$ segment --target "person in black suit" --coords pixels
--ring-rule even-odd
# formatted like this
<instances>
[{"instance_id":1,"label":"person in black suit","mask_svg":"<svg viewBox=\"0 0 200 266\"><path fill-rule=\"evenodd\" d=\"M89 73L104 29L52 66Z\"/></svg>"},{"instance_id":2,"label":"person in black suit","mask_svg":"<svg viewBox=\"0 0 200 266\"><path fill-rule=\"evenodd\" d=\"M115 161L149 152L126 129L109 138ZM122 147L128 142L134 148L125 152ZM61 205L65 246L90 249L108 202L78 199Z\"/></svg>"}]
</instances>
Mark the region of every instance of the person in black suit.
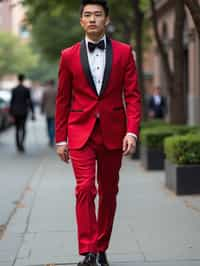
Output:
<instances>
[{"instance_id":1,"label":"person in black suit","mask_svg":"<svg viewBox=\"0 0 200 266\"><path fill-rule=\"evenodd\" d=\"M31 98L30 89L24 86L23 83L25 78L24 74L19 74L18 77L19 85L12 90L12 95L10 105L10 109L11 113L13 116L15 121L16 133L16 146L19 152L24 152L24 142L26 134L26 123L27 117L29 110L30 109L32 113L32 117L33 121L35 119L33 102Z\"/></svg>"},{"instance_id":2,"label":"person in black suit","mask_svg":"<svg viewBox=\"0 0 200 266\"><path fill-rule=\"evenodd\" d=\"M160 87L155 87L157 88L154 88L153 94L150 98L148 104L148 114L149 118L162 119L164 119L166 112L166 101L165 97L161 95L161 92Z\"/></svg>"}]
</instances>

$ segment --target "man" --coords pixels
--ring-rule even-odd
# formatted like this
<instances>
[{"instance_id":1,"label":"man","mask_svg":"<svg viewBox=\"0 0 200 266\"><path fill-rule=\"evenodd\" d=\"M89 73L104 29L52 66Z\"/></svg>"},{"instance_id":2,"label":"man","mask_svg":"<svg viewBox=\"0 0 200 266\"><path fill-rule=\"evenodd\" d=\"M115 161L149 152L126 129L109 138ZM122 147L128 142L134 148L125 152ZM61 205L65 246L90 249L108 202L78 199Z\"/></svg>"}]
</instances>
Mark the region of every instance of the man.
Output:
<instances>
[{"instance_id":1,"label":"man","mask_svg":"<svg viewBox=\"0 0 200 266\"><path fill-rule=\"evenodd\" d=\"M25 78L24 74L20 74L19 73L18 78L19 83L17 87L12 90L12 93L10 105L10 111L13 116L15 121L16 133L16 146L19 152L24 152L24 144L26 133L26 122L29 109L31 109L32 115L32 119L34 119L34 109L29 88L25 87L23 84Z\"/></svg>"},{"instance_id":2,"label":"man","mask_svg":"<svg viewBox=\"0 0 200 266\"><path fill-rule=\"evenodd\" d=\"M149 118L159 119L163 119L165 117L166 111L166 101L165 97L162 96L161 93L160 87L155 87L153 91L153 94L150 98L148 104L148 112Z\"/></svg>"},{"instance_id":3,"label":"man","mask_svg":"<svg viewBox=\"0 0 200 266\"><path fill-rule=\"evenodd\" d=\"M109 10L105 0L82 0L80 22L85 34L85 39L62 52L60 63L58 92L56 106L56 134L57 152L61 159L66 162L71 159L76 180L76 210L78 229L79 253L85 256L78 266L94 266L98 265L105 266L109 265L106 255L111 234L116 206L116 198L118 191L119 172L121 165L122 154L127 155L135 150L140 120L140 95L137 85L137 75L131 47L127 45L110 39L105 36L106 27L109 23ZM99 199L98 206L98 213L96 218L94 201L97 191L95 184L95 176L97 172L98 192ZM126 107L122 105L125 100Z\"/></svg>"},{"instance_id":4,"label":"man","mask_svg":"<svg viewBox=\"0 0 200 266\"><path fill-rule=\"evenodd\" d=\"M52 147L54 146L54 142L55 132L54 128L55 116L55 109L56 95L55 84L54 80L48 80L46 84L46 89L44 92L41 103L41 111L46 115L47 129L49 140L49 146Z\"/></svg>"}]
</instances>

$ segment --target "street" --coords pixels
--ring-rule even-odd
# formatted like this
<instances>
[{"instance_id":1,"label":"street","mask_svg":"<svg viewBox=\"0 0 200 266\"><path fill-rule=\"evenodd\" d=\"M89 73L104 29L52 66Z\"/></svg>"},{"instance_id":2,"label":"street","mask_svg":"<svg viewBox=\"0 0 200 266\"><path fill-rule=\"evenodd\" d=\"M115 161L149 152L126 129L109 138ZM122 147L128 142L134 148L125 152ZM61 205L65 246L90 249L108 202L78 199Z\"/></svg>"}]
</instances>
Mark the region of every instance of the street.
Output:
<instances>
[{"instance_id":1,"label":"street","mask_svg":"<svg viewBox=\"0 0 200 266\"><path fill-rule=\"evenodd\" d=\"M71 165L66 165L57 158L54 150L47 146L48 141L46 135L44 118L38 115L37 121L29 121L25 154L18 154L15 149L14 142L14 129L12 128L0 134L0 223L2 236L0 242L0 266L30 266L53 265L75 265L81 258L77 255L76 230L74 207L74 178L72 172ZM177 197L164 187L164 171L145 171L140 165L139 161L134 161L125 157L121 171L120 184L120 192L118 196L118 208L108 256L112 266L200 266L200 195L194 196Z\"/></svg>"}]
</instances>

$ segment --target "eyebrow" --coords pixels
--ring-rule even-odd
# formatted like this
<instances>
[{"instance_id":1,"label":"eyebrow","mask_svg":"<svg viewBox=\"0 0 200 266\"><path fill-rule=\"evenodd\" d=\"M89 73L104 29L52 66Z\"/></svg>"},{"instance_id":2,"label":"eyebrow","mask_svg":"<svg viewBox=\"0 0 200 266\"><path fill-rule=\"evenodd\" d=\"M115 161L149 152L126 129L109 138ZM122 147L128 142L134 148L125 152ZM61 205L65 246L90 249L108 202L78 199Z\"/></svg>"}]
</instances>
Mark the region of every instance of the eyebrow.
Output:
<instances>
[{"instance_id":1,"label":"eyebrow","mask_svg":"<svg viewBox=\"0 0 200 266\"><path fill-rule=\"evenodd\" d=\"M93 11L95 12L88 11L84 11L83 14L103 14L103 12L101 11Z\"/></svg>"}]
</instances>

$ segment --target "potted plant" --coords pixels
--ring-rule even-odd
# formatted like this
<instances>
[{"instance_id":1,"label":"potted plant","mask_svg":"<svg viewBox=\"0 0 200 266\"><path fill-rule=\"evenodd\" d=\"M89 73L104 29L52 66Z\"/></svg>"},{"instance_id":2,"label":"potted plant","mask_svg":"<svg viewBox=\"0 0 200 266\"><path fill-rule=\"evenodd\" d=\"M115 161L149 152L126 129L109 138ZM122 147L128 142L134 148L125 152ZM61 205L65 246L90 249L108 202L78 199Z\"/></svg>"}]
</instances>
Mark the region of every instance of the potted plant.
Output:
<instances>
[{"instance_id":1,"label":"potted plant","mask_svg":"<svg viewBox=\"0 0 200 266\"><path fill-rule=\"evenodd\" d=\"M141 131L141 138L140 153L141 163L143 167L147 170L160 170L164 168L164 160L163 143L165 138L169 136L173 135L172 129L164 127L159 127L161 128L155 128L145 129Z\"/></svg>"},{"instance_id":2,"label":"potted plant","mask_svg":"<svg viewBox=\"0 0 200 266\"><path fill-rule=\"evenodd\" d=\"M154 128L166 126L167 124L164 120L156 119L152 119L154 120L143 121L141 124L141 130L149 128ZM138 139L135 153L132 155L132 159L139 159L140 157L140 143L141 145L140 141L140 137L138 137Z\"/></svg>"},{"instance_id":3,"label":"potted plant","mask_svg":"<svg viewBox=\"0 0 200 266\"><path fill-rule=\"evenodd\" d=\"M191 194L200 193L200 134L189 134L191 135L180 136L176 136L170 137L165 140L164 147L164 151L166 155L165 167L166 185L169 189L173 191L178 195Z\"/></svg>"},{"instance_id":4,"label":"potted plant","mask_svg":"<svg viewBox=\"0 0 200 266\"><path fill-rule=\"evenodd\" d=\"M150 170L160 170L164 169L164 161L165 157L164 150L164 141L167 137L175 135L184 135L190 133L196 132L200 129L197 127L192 127L184 125L173 125L167 124L159 127L146 128L146 129L141 130L140 140L141 140L140 150L141 158L141 162L145 169Z\"/></svg>"}]
</instances>

